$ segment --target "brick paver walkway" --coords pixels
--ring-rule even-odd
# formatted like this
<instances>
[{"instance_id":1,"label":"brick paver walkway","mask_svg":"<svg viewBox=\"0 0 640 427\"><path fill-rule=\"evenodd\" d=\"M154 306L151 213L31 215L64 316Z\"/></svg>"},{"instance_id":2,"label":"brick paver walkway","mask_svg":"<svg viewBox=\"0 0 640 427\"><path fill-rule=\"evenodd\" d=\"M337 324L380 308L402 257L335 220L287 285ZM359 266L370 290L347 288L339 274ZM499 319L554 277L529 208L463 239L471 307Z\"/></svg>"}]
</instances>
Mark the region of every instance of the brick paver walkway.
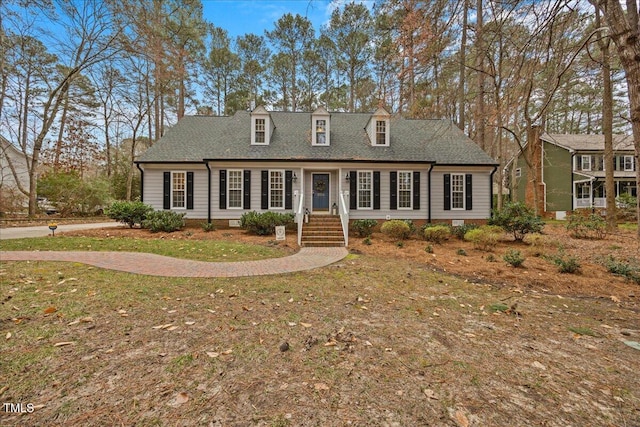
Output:
<instances>
[{"instance_id":1,"label":"brick paver walkway","mask_svg":"<svg viewBox=\"0 0 640 427\"><path fill-rule=\"evenodd\" d=\"M180 259L147 253L83 251L0 251L0 261L53 261L76 262L87 264L107 269L145 275L173 277L235 277L280 274L308 270L328 265L343 259L349 252L343 247L305 247L292 256L262 260L238 262L206 262Z\"/></svg>"}]
</instances>

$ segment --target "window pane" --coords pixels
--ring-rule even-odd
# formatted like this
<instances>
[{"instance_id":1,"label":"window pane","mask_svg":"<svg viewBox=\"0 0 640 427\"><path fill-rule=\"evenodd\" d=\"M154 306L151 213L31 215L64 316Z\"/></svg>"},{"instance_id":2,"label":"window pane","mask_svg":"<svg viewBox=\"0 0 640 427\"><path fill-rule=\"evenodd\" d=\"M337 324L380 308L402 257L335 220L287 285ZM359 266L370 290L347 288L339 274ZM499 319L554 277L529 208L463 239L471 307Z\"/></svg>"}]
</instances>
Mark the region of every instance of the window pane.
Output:
<instances>
[{"instance_id":1,"label":"window pane","mask_svg":"<svg viewBox=\"0 0 640 427\"><path fill-rule=\"evenodd\" d=\"M412 208L412 172L403 171L398 173L398 208Z\"/></svg>"},{"instance_id":2,"label":"window pane","mask_svg":"<svg viewBox=\"0 0 640 427\"><path fill-rule=\"evenodd\" d=\"M464 209L464 175L460 174L452 174L451 177L451 201L452 209Z\"/></svg>"},{"instance_id":3,"label":"window pane","mask_svg":"<svg viewBox=\"0 0 640 427\"><path fill-rule=\"evenodd\" d=\"M270 171L270 208L284 208L284 175L282 171Z\"/></svg>"},{"instance_id":4,"label":"window pane","mask_svg":"<svg viewBox=\"0 0 640 427\"><path fill-rule=\"evenodd\" d=\"M386 143L386 122L384 121L376 121L376 144L379 145L385 145Z\"/></svg>"},{"instance_id":5,"label":"window pane","mask_svg":"<svg viewBox=\"0 0 640 427\"><path fill-rule=\"evenodd\" d=\"M255 126L255 142L258 143L265 143L265 119L256 119Z\"/></svg>"},{"instance_id":6,"label":"window pane","mask_svg":"<svg viewBox=\"0 0 640 427\"><path fill-rule=\"evenodd\" d=\"M358 171L358 208L372 208L372 172L362 172Z\"/></svg>"},{"instance_id":7,"label":"window pane","mask_svg":"<svg viewBox=\"0 0 640 427\"><path fill-rule=\"evenodd\" d=\"M228 172L228 208L242 208L242 170L232 170Z\"/></svg>"},{"instance_id":8,"label":"window pane","mask_svg":"<svg viewBox=\"0 0 640 427\"><path fill-rule=\"evenodd\" d=\"M186 190L186 173L182 172L174 172L172 175L172 207L177 208L185 208Z\"/></svg>"}]
</instances>

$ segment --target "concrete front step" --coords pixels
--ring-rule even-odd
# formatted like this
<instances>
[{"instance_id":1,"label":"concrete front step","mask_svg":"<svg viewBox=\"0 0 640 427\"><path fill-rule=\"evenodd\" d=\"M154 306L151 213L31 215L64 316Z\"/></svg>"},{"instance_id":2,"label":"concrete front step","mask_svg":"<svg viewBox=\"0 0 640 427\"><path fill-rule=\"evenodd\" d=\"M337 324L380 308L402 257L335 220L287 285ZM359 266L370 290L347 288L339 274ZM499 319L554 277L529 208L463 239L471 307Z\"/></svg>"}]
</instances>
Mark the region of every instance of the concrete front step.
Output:
<instances>
[{"instance_id":1,"label":"concrete front step","mask_svg":"<svg viewBox=\"0 0 640 427\"><path fill-rule=\"evenodd\" d=\"M314 215L309 218L309 222L303 225L301 244L304 247L329 247L344 246L344 238L340 218L336 216Z\"/></svg>"}]
</instances>

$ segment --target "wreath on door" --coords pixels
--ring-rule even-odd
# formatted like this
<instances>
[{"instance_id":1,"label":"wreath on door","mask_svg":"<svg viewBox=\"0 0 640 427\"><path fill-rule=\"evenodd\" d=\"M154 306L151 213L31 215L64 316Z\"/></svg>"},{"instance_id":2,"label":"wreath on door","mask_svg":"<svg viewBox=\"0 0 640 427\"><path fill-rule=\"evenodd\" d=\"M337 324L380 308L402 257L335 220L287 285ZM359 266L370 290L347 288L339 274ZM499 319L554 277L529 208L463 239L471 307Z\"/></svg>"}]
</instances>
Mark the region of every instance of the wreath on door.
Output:
<instances>
[{"instance_id":1,"label":"wreath on door","mask_svg":"<svg viewBox=\"0 0 640 427\"><path fill-rule=\"evenodd\" d=\"M323 181L318 181L316 184L315 189L316 193L324 193L326 189L326 183Z\"/></svg>"}]
</instances>

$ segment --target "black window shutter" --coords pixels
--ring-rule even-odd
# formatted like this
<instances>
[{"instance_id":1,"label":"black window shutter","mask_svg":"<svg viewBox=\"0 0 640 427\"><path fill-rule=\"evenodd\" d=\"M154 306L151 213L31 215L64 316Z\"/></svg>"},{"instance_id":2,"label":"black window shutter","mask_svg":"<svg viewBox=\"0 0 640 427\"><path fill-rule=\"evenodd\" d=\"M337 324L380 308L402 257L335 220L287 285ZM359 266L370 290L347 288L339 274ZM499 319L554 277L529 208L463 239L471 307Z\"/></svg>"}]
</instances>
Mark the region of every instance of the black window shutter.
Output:
<instances>
[{"instance_id":1,"label":"black window shutter","mask_svg":"<svg viewBox=\"0 0 640 427\"><path fill-rule=\"evenodd\" d=\"M290 170L286 170L285 173L285 209L292 209L292 171Z\"/></svg>"},{"instance_id":2,"label":"black window shutter","mask_svg":"<svg viewBox=\"0 0 640 427\"><path fill-rule=\"evenodd\" d=\"M219 207L222 211L227 208L227 182L226 184L227 170L219 170Z\"/></svg>"},{"instance_id":3,"label":"black window shutter","mask_svg":"<svg viewBox=\"0 0 640 427\"><path fill-rule=\"evenodd\" d=\"M465 209L468 210L472 210L472 174L466 174L465 177Z\"/></svg>"},{"instance_id":4,"label":"black window shutter","mask_svg":"<svg viewBox=\"0 0 640 427\"><path fill-rule=\"evenodd\" d=\"M444 210L451 210L451 175L449 174L444 174Z\"/></svg>"},{"instance_id":5,"label":"black window shutter","mask_svg":"<svg viewBox=\"0 0 640 427\"><path fill-rule=\"evenodd\" d=\"M373 199L373 208L377 210L381 209L380 208L380 172L378 171L374 171L373 174L373 188L374 192Z\"/></svg>"},{"instance_id":6,"label":"black window shutter","mask_svg":"<svg viewBox=\"0 0 640 427\"><path fill-rule=\"evenodd\" d=\"M413 209L415 210L419 210L420 208L420 172L418 171L414 171L413 174Z\"/></svg>"},{"instance_id":7,"label":"black window shutter","mask_svg":"<svg viewBox=\"0 0 640 427\"><path fill-rule=\"evenodd\" d=\"M391 171L390 174L390 209L392 210L396 210L397 208L397 175L398 175L397 171Z\"/></svg>"},{"instance_id":8,"label":"black window shutter","mask_svg":"<svg viewBox=\"0 0 640 427\"><path fill-rule=\"evenodd\" d=\"M349 173L350 181L349 179L350 191L350 209L355 210L357 209L357 172L355 171L350 171Z\"/></svg>"},{"instance_id":9,"label":"black window shutter","mask_svg":"<svg viewBox=\"0 0 640 427\"><path fill-rule=\"evenodd\" d=\"M187 172L186 175L187 196L186 199L186 208L191 210L194 209L194 192L193 194L194 188L193 190L194 184L194 172Z\"/></svg>"},{"instance_id":10,"label":"black window shutter","mask_svg":"<svg viewBox=\"0 0 640 427\"><path fill-rule=\"evenodd\" d=\"M171 173L169 172L164 172L163 175L163 209L170 209L170 204L171 198L170 194L171 190Z\"/></svg>"},{"instance_id":11,"label":"black window shutter","mask_svg":"<svg viewBox=\"0 0 640 427\"><path fill-rule=\"evenodd\" d=\"M250 194L251 176L251 171L249 170L244 170L243 175L243 208L246 209L250 209L250 202L251 198Z\"/></svg>"},{"instance_id":12,"label":"black window shutter","mask_svg":"<svg viewBox=\"0 0 640 427\"><path fill-rule=\"evenodd\" d=\"M269 191L269 174L268 170L262 170L261 173L261 209L268 210L269 206L269 197L268 199Z\"/></svg>"}]
</instances>

